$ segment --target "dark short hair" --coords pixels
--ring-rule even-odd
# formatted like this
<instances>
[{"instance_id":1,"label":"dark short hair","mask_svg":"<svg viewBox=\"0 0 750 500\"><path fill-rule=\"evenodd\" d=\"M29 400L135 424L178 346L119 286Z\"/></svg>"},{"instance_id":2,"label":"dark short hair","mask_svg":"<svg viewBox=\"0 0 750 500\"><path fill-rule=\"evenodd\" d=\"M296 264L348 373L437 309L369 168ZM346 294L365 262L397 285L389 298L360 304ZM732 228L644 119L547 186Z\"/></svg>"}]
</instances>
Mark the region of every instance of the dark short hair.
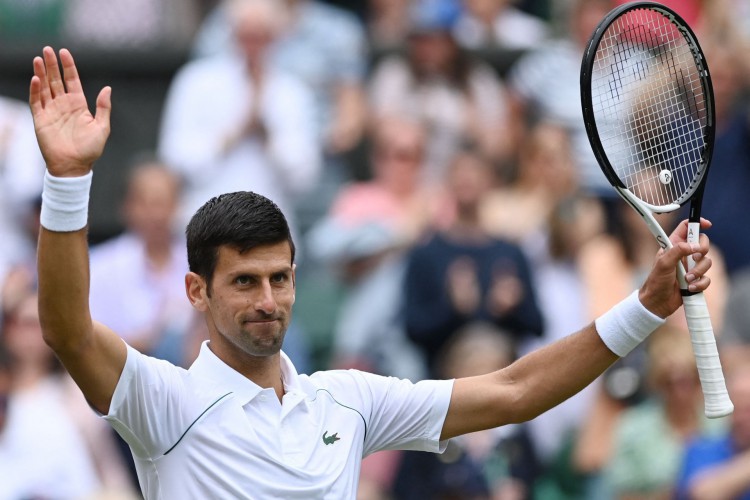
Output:
<instances>
[{"instance_id":1,"label":"dark short hair","mask_svg":"<svg viewBox=\"0 0 750 500\"><path fill-rule=\"evenodd\" d=\"M256 247L275 244L287 241L290 247L292 264L295 256L295 247L287 220L277 205L269 199L254 192L241 191L219 195L211 199L198 209L189 222L186 231L188 264L190 271L202 276L210 288L218 257L218 249L222 246L232 247L241 253Z\"/></svg>"}]
</instances>

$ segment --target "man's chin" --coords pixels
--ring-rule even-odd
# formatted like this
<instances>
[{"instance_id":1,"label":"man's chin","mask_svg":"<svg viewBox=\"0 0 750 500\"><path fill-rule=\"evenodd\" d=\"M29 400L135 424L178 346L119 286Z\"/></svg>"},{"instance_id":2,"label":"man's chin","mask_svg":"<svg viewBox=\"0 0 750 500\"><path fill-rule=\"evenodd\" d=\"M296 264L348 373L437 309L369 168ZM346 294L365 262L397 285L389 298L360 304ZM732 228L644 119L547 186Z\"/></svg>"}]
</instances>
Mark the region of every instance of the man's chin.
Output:
<instances>
[{"instance_id":1,"label":"man's chin","mask_svg":"<svg viewBox=\"0 0 750 500\"><path fill-rule=\"evenodd\" d=\"M269 356L277 354L281 350L283 343L283 335L281 336L275 336L271 338L260 338L254 337L248 346L247 352L252 355L257 356Z\"/></svg>"},{"instance_id":2,"label":"man's chin","mask_svg":"<svg viewBox=\"0 0 750 500\"><path fill-rule=\"evenodd\" d=\"M270 352L275 353L282 349L281 348L283 343L283 334L278 336L274 336L270 338L253 339L252 345L256 350Z\"/></svg>"}]
</instances>

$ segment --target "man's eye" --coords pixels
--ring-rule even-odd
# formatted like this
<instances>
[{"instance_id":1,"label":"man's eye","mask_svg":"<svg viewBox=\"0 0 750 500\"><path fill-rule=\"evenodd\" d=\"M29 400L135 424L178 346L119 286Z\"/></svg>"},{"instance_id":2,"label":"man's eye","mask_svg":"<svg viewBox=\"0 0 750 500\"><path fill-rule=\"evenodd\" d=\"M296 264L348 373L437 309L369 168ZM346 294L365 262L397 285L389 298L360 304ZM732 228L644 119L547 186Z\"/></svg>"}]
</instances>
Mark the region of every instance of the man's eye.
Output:
<instances>
[{"instance_id":1,"label":"man's eye","mask_svg":"<svg viewBox=\"0 0 750 500\"><path fill-rule=\"evenodd\" d=\"M251 281L249 276L238 276L235 280L236 283L240 285L246 285L250 283L250 281Z\"/></svg>"},{"instance_id":2,"label":"man's eye","mask_svg":"<svg viewBox=\"0 0 750 500\"><path fill-rule=\"evenodd\" d=\"M284 274L277 274L272 276L271 280L276 283L283 283L285 280L286 282L286 275Z\"/></svg>"}]
</instances>

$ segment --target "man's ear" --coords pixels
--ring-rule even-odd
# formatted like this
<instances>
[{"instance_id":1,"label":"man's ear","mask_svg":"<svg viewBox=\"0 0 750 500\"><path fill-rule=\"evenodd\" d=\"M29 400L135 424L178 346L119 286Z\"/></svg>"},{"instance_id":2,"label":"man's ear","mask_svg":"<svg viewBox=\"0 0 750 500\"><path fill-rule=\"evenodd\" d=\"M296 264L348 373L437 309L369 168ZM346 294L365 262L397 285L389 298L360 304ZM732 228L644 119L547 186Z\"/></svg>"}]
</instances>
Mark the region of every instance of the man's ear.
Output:
<instances>
[{"instance_id":1,"label":"man's ear","mask_svg":"<svg viewBox=\"0 0 750 500\"><path fill-rule=\"evenodd\" d=\"M207 288L205 280L200 276L193 272L188 272L185 277L185 282L186 294L190 302L195 309L202 312L206 311L208 307L207 302Z\"/></svg>"}]
</instances>

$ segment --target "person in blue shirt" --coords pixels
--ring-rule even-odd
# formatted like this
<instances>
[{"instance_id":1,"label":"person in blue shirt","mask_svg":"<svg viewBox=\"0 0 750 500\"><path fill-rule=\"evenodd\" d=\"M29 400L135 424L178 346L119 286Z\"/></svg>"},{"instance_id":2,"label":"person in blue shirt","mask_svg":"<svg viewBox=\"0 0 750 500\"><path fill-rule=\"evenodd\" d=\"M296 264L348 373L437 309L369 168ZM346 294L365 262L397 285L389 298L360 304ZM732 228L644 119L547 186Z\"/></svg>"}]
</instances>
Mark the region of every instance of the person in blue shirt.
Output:
<instances>
[{"instance_id":1,"label":"person in blue shirt","mask_svg":"<svg viewBox=\"0 0 750 500\"><path fill-rule=\"evenodd\" d=\"M413 248L407 258L407 268L404 283L404 318L407 335L424 353L430 372L434 373L435 361L454 331L473 321L485 321L507 331L517 340L529 335L540 336L543 330L543 318L537 303L530 266L521 248L514 243L492 237L481 224L479 214L481 202L492 185L491 166L474 147L466 146L454 159L447 175L446 184L455 206L455 220L446 228L436 231L428 238Z\"/></svg>"},{"instance_id":2,"label":"person in blue shirt","mask_svg":"<svg viewBox=\"0 0 750 500\"><path fill-rule=\"evenodd\" d=\"M750 361L746 358L727 373L728 390L735 408L730 420L729 428L725 434L713 437L700 437L691 442L686 449L682 468L677 485L677 500L727 499L750 500Z\"/></svg>"}]
</instances>

